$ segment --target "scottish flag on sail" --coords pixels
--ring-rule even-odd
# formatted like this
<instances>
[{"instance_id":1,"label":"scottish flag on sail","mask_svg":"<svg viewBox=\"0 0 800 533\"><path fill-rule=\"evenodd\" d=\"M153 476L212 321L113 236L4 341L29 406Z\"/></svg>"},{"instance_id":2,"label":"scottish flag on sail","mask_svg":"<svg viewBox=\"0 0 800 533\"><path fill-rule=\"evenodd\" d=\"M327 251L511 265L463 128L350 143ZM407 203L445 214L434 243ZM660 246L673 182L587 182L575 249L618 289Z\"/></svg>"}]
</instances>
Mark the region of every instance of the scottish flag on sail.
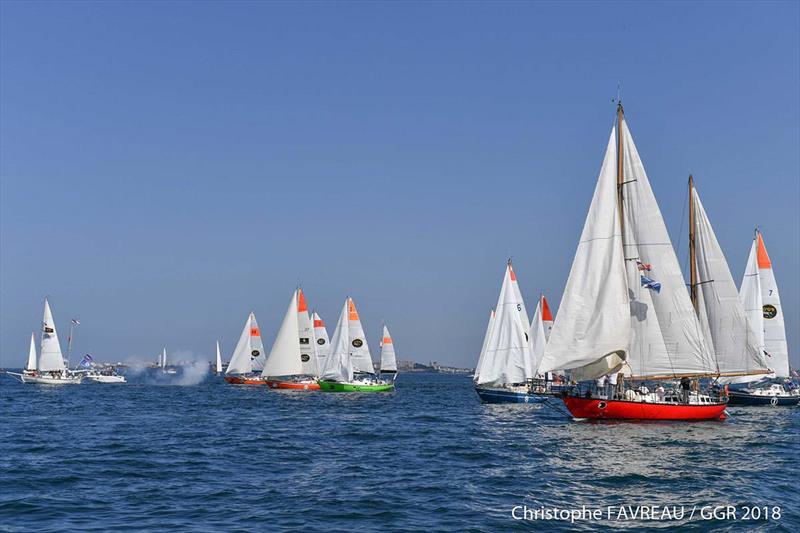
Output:
<instances>
[{"instance_id":1,"label":"scottish flag on sail","mask_svg":"<svg viewBox=\"0 0 800 533\"><path fill-rule=\"evenodd\" d=\"M661 283L654 280L646 276L642 275L641 278L641 285L647 289L655 291L656 293L660 293L661 287Z\"/></svg>"},{"instance_id":2,"label":"scottish flag on sail","mask_svg":"<svg viewBox=\"0 0 800 533\"><path fill-rule=\"evenodd\" d=\"M80 362L79 364L81 367L88 368L92 368L94 365L92 356L88 354L86 354Z\"/></svg>"}]
</instances>

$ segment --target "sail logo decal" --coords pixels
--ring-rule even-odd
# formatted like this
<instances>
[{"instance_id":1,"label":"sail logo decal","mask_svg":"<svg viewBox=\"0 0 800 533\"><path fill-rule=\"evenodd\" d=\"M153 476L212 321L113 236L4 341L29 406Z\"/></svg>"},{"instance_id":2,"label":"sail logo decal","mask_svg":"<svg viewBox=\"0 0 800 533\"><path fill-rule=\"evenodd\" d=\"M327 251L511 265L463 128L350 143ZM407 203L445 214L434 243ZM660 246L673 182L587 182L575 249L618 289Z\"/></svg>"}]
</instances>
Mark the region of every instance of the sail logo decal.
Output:
<instances>
[{"instance_id":1,"label":"sail logo decal","mask_svg":"<svg viewBox=\"0 0 800 533\"><path fill-rule=\"evenodd\" d=\"M45 327L44 330L45 333L54 333L54 329L50 327Z\"/></svg>"},{"instance_id":2,"label":"sail logo decal","mask_svg":"<svg viewBox=\"0 0 800 533\"><path fill-rule=\"evenodd\" d=\"M778 313L777 308L773 305L768 304L763 306L763 318L768 319L772 319L776 317Z\"/></svg>"},{"instance_id":3,"label":"sail logo decal","mask_svg":"<svg viewBox=\"0 0 800 533\"><path fill-rule=\"evenodd\" d=\"M259 328L255 327L251 327L250 332L250 336L253 337L260 337L260 333Z\"/></svg>"},{"instance_id":4,"label":"sail logo decal","mask_svg":"<svg viewBox=\"0 0 800 533\"><path fill-rule=\"evenodd\" d=\"M251 353L252 357L254 358L259 356L260 355L260 351L258 350L253 350Z\"/></svg>"},{"instance_id":5,"label":"sail logo decal","mask_svg":"<svg viewBox=\"0 0 800 533\"><path fill-rule=\"evenodd\" d=\"M352 341L352 345L356 348L359 348L363 346L363 341L360 339L355 339Z\"/></svg>"},{"instance_id":6,"label":"sail logo decal","mask_svg":"<svg viewBox=\"0 0 800 533\"><path fill-rule=\"evenodd\" d=\"M318 339L317 340L317 344L320 345L324 345L326 342L324 338L320 338Z\"/></svg>"},{"instance_id":7,"label":"sail logo decal","mask_svg":"<svg viewBox=\"0 0 800 533\"><path fill-rule=\"evenodd\" d=\"M302 345L307 345L310 343L309 338L305 337L307 338L301 338L299 339L299 343Z\"/></svg>"},{"instance_id":8,"label":"sail logo decal","mask_svg":"<svg viewBox=\"0 0 800 533\"><path fill-rule=\"evenodd\" d=\"M303 363L307 363L310 359L310 356L307 354L301 354L301 360Z\"/></svg>"}]
</instances>

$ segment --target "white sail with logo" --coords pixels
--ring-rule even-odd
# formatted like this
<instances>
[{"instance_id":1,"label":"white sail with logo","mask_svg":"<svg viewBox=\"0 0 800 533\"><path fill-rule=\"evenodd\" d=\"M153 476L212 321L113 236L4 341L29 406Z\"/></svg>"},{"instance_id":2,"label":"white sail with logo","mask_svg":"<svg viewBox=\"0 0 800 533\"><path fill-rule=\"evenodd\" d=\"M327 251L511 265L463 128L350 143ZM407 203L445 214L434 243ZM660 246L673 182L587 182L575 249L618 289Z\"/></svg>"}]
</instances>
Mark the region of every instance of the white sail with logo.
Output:
<instances>
[{"instance_id":1,"label":"white sail with logo","mask_svg":"<svg viewBox=\"0 0 800 533\"><path fill-rule=\"evenodd\" d=\"M626 358L631 330L630 308L622 244L622 238L617 205L615 131L612 129L602 166L568 279L539 370L542 373L565 369L571 370L576 379L594 379L619 368Z\"/></svg>"},{"instance_id":2,"label":"white sail with logo","mask_svg":"<svg viewBox=\"0 0 800 533\"><path fill-rule=\"evenodd\" d=\"M318 313L313 312L312 316L313 320L315 349L317 356L317 367L321 370L328 355L330 350L330 341L324 322Z\"/></svg>"},{"instance_id":3,"label":"white sail with logo","mask_svg":"<svg viewBox=\"0 0 800 533\"><path fill-rule=\"evenodd\" d=\"M302 293L299 288L293 294L288 306L279 330L262 371L262 376L267 377L308 375L313 377L317 374L315 357L311 349L311 338L313 334L310 320Z\"/></svg>"},{"instance_id":4,"label":"white sail with logo","mask_svg":"<svg viewBox=\"0 0 800 533\"><path fill-rule=\"evenodd\" d=\"M319 373L318 355L316 347L313 322L309 313L304 294L302 290L298 288L297 293L297 315L302 368L303 375L316 377Z\"/></svg>"},{"instance_id":5,"label":"white sail with logo","mask_svg":"<svg viewBox=\"0 0 800 533\"><path fill-rule=\"evenodd\" d=\"M381 344L381 354L380 373L397 373L397 367L396 356L393 341L387 326L383 325L383 334Z\"/></svg>"},{"instance_id":6,"label":"white sail with logo","mask_svg":"<svg viewBox=\"0 0 800 533\"><path fill-rule=\"evenodd\" d=\"M37 364L37 370L45 372L56 371L65 371L66 367L61 350L55 325L49 302L45 299L39 358Z\"/></svg>"},{"instance_id":7,"label":"white sail with logo","mask_svg":"<svg viewBox=\"0 0 800 533\"><path fill-rule=\"evenodd\" d=\"M505 384L514 384L523 383L535 376L535 369L528 336L529 324L523 314L524 307L511 263L509 260L505 273L491 329L482 361L476 372L478 385L501 386Z\"/></svg>"},{"instance_id":8,"label":"white sail with logo","mask_svg":"<svg viewBox=\"0 0 800 533\"><path fill-rule=\"evenodd\" d=\"M353 368L350 355L349 297L345 302L331 340L329 353L322 368L320 379L341 382L350 382L353 378Z\"/></svg>"},{"instance_id":9,"label":"white sail with logo","mask_svg":"<svg viewBox=\"0 0 800 533\"><path fill-rule=\"evenodd\" d=\"M348 316L351 357L353 369L356 372L374 374L374 367L366 338L359 316L352 298L348 298Z\"/></svg>"},{"instance_id":10,"label":"white sail with logo","mask_svg":"<svg viewBox=\"0 0 800 533\"><path fill-rule=\"evenodd\" d=\"M691 189L694 226L695 265L697 274L695 284L698 315L705 334L705 339L715 357L719 372L723 374L745 374L766 373L768 367L755 334L751 332L738 292L724 255L711 225L696 188L692 184Z\"/></svg>"},{"instance_id":11,"label":"white sail with logo","mask_svg":"<svg viewBox=\"0 0 800 533\"><path fill-rule=\"evenodd\" d=\"M260 331L254 313L251 312L248 317L239 339L232 355L227 369L225 374L248 374L261 371L264 366L263 346L261 340Z\"/></svg>"},{"instance_id":12,"label":"white sail with logo","mask_svg":"<svg viewBox=\"0 0 800 533\"><path fill-rule=\"evenodd\" d=\"M36 333L32 332L28 358L26 363L25 370L30 371L35 371L37 368L37 356L35 342L35 334Z\"/></svg>"},{"instance_id":13,"label":"white sail with logo","mask_svg":"<svg viewBox=\"0 0 800 533\"><path fill-rule=\"evenodd\" d=\"M475 370L473 377L473 381L476 383L478 382L480 369L484 360L487 346L490 337L495 315L495 311L493 308L490 313L489 321L488 321L481 350L477 364Z\"/></svg>"},{"instance_id":14,"label":"white sail with logo","mask_svg":"<svg viewBox=\"0 0 800 533\"><path fill-rule=\"evenodd\" d=\"M763 349L767 356L767 361L775 376L780 377L789 377L788 347L782 308L777 284L771 262L765 246L762 234L757 230L751 254L751 259L755 256L755 264L758 274L757 280L749 280L746 271L741 290L743 299L748 298L745 294L752 293L754 287L760 288L761 296L761 314L751 307L757 299L751 295L745 305L750 308L748 316L753 322L753 329L763 332Z\"/></svg>"},{"instance_id":15,"label":"white sail with logo","mask_svg":"<svg viewBox=\"0 0 800 533\"><path fill-rule=\"evenodd\" d=\"M217 339L216 344L216 357L215 368L217 373L222 373L223 366L222 363L219 341Z\"/></svg>"}]
</instances>

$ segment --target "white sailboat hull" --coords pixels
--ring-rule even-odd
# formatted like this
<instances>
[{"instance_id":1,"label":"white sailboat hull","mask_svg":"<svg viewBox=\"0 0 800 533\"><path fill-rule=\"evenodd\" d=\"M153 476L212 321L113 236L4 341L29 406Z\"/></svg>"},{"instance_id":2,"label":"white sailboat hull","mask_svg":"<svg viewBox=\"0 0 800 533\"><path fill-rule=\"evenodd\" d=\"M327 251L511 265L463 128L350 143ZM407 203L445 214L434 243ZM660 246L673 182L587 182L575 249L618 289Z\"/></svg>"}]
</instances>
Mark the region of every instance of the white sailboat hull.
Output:
<instances>
[{"instance_id":1,"label":"white sailboat hull","mask_svg":"<svg viewBox=\"0 0 800 533\"><path fill-rule=\"evenodd\" d=\"M119 375L87 375L86 378L90 381L100 383L126 383L126 377Z\"/></svg>"},{"instance_id":2,"label":"white sailboat hull","mask_svg":"<svg viewBox=\"0 0 800 533\"><path fill-rule=\"evenodd\" d=\"M57 385L80 384L84 376L79 375L59 376L41 375L22 374L20 378L23 383L51 385Z\"/></svg>"}]
</instances>

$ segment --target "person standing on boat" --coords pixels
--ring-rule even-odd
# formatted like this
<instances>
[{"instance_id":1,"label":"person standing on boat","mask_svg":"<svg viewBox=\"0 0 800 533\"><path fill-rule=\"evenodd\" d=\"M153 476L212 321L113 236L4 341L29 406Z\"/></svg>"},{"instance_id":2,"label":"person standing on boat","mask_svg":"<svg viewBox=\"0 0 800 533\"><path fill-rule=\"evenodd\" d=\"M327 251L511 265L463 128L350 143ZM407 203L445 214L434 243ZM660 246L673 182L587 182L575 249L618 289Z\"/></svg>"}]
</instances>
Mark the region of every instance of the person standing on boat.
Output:
<instances>
[{"instance_id":1,"label":"person standing on boat","mask_svg":"<svg viewBox=\"0 0 800 533\"><path fill-rule=\"evenodd\" d=\"M664 402L665 396L665 391L664 387L660 384L659 384L656 389L656 394L659 402Z\"/></svg>"},{"instance_id":2,"label":"person standing on boat","mask_svg":"<svg viewBox=\"0 0 800 533\"><path fill-rule=\"evenodd\" d=\"M614 374L609 375L608 384L609 385L607 395L611 399L613 399L615 395L616 397L618 379L617 381L617 373L612 373Z\"/></svg>"},{"instance_id":3,"label":"person standing on boat","mask_svg":"<svg viewBox=\"0 0 800 533\"><path fill-rule=\"evenodd\" d=\"M683 402L687 404L689 403L689 391L691 387L691 383L688 377L685 376L680 379L680 386L682 390L683 398Z\"/></svg>"},{"instance_id":4,"label":"person standing on boat","mask_svg":"<svg viewBox=\"0 0 800 533\"><path fill-rule=\"evenodd\" d=\"M596 392L597 396L606 395L605 384L606 386L606 376L604 375L602 376L596 380Z\"/></svg>"}]
</instances>

